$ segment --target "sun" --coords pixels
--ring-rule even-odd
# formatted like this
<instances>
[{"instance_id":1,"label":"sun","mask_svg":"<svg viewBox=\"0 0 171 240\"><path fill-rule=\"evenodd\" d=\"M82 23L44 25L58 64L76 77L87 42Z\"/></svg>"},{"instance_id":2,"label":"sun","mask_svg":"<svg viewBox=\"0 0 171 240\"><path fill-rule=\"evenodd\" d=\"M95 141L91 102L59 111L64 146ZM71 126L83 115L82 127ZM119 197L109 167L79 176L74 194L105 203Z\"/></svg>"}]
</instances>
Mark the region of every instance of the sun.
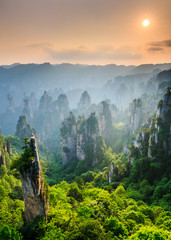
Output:
<instances>
[{"instance_id":1,"label":"sun","mask_svg":"<svg viewBox=\"0 0 171 240\"><path fill-rule=\"evenodd\" d=\"M148 19L144 19L146 20L143 20L142 25L143 23L144 28L145 27L149 26L150 22Z\"/></svg>"}]
</instances>

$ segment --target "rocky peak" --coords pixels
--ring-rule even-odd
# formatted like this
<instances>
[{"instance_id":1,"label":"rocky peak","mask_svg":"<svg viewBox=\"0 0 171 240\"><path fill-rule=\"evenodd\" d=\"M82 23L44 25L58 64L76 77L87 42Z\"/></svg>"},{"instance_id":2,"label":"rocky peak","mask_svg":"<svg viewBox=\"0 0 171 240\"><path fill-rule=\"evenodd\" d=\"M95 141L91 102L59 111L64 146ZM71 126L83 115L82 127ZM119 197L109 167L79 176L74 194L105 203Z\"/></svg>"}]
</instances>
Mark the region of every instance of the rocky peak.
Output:
<instances>
[{"instance_id":1,"label":"rocky peak","mask_svg":"<svg viewBox=\"0 0 171 240\"><path fill-rule=\"evenodd\" d=\"M61 122L68 117L69 113L69 104L66 95L62 94L58 97L58 100L54 101L53 101L52 97L49 96L46 91L45 91L43 96L41 97L40 104L38 110L34 113L32 123L33 125L36 129L40 136L42 141L48 141L48 139L56 137L59 133L59 130L61 126Z\"/></svg>"},{"instance_id":2,"label":"rocky peak","mask_svg":"<svg viewBox=\"0 0 171 240\"><path fill-rule=\"evenodd\" d=\"M31 117L30 108L29 101L27 97L26 96L23 100L23 103L22 114L27 116L28 119L32 118Z\"/></svg>"},{"instance_id":3,"label":"rocky peak","mask_svg":"<svg viewBox=\"0 0 171 240\"><path fill-rule=\"evenodd\" d=\"M39 107L39 111L43 113L47 112L51 107L52 103L52 97L48 95L47 91L44 91L44 93L40 100Z\"/></svg>"},{"instance_id":4,"label":"rocky peak","mask_svg":"<svg viewBox=\"0 0 171 240\"><path fill-rule=\"evenodd\" d=\"M142 123L142 104L141 99L137 98L139 99L134 99L132 102L129 107L130 115L130 128L131 134L134 134L138 129Z\"/></svg>"},{"instance_id":5,"label":"rocky peak","mask_svg":"<svg viewBox=\"0 0 171 240\"><path fill-rule=\"evenodd\" d=\"M63 165L67 164L69 162L73 159L77 159L78 161L85 160L89 161L89 166L94 165L97 163L96 152L97 148L96 148L100 135L99 123L95 115L95 113L91 113L89 117L86 119L83 117L79 117L77 121L75 119L74 115L70 112L70 117L65 120L62 124L61 133L61 143L63 151L62 152L63 161Z\"/></svg>"},{"instance_id":6,"label":"rocky peak","mask_svg":"<svg viewBox=\"0 0 171 240\"><path fill-rule=\"evenodd\" d=\"M38 101L36 97L34 92L33 91L30 95L29 100L31 112L32 115L37 109L38 105Z\"/></svg>"},{"instance_id":7,"label":"rocky peak","mask_svg":"<svg viewBox=\"0 0 171 240\"><path fill-rule=\"evenodd\" d=\"M159 101L158 106L159 111L157 112L156 117L152 117L150 126L148 128L144 128L142 131L136 132L132 139L132 150L130 156L133 152L133 158L144 157L152 158L156 160L161 166L164 165L166 160L167 162L170 157L171 153L171 127L170 123L171 115L171 95L170 88L168 88L166 94L165 94L163 99Z\"/></svg>"},{"instance_id":8,"label":"rocky peak","mask_svg":"<svg viewBox=\"0 0 171 240\"><path fill-rule=\"evenodd\" d=\"M8 109L7 107L8 111L15 112L15 104L13 98L10 94L7 95L8 103Z\"/></svg>"},{"instance_id":9,"label":"rocky peak","mask_svg":"<svg viewBox=\"0 0 171 240\"><path fill-rule=\"evenodd\" d=\"M113 160L109 167L107 172L106 173L106 179L107 179L109 183L111 183L112 177L112 176L114 173L114 163Z\"/></svg>"},{"instance_id":10,"label":"rocky peak","mask_svg":"<svg viewBox=\"0 0 171 240\"><path fill-rule=\"evenodd\" d=\"M170 118L171 120L171 87L168 87L163 99L159 101L158 105L159 113L158 111L158 116L162 121L163 122L169 121Z\"/></svg>"},{"instance_id":11,"label":"rocky peak","mask_svg":"<svg viewBox=\"0 0 171 240\"><path fill-rule=\"evenodd\" d=\"M6 165L8 166L10 162L9 156L13 155L12 154L12 148L9 137L6 141L4 138L1 134L1 130L0 132L0 166L2 165L6 166Z\"/></svg>"},{"instance_id":12,"label":"rocky peak","mask_svg":"<svg viewBox=\"0 0 171 240\"><path fill-rule=\"evenodd\" d=\"M69 104L67 96L64 94L60 94L56 103L57 103L56 105L56 109L58 112L60 116L60 120L62 121L68 116L69 112Z\"/></svg>"},{"instance_id":13,"label":"rocky peak","mask_svg":"<svg viewBox=\"0 0 171 240\"><path fill-rule=\"evenodd\" d=\"M12 155L12 148L10 140L8 138L7 143L7 151L10 156Z\"/></svg>"},{"instance_id":14,"label":"rocky peak","mask_svg":"<svg viewBox=\"0 0 171 240\"><path fill-rule=\"evenodd\" d=\"M67 96L64 94L60 94L57 101L58 105L62 107L64 106L67 107L69 106L69 104Z\"/></svg>"},{"instance_id":15,"label":"rocky peak","mask_svg":"<svg viewBox=\"0 0 171 240\"><path fill-rule=\"evenodd\" d=\"M81 114L85 112L86 112L86 111L89 107L91 103L91 100L89 95L87 91L86 92L85 90L81 96L80 100L78 104L78 110L79 114Z\"/></svg>"},{"instance_id":16,"label":"rocky peak","mask_svg":"<svg viewBox=\"0 0 171 240\"><path fill-rule=\"evenodd\" d=\"M105 141L108 142L107 140L111 133L112 125L112 116L108 101L106 100L107 101L102 101L100 104L100 127L101 133L104 137Z\"/></svg>"},{"instance_id":17,"label":"rocky peak","mask_svg":"<svg viewBox=\"0 0 171 240\"><path fill-rule=\"evenodd\" d=\"M85 135L89 136L93 136L94 134L96 135L97 133L98 137L100 135L99 124L95 114L95 112L94 112L92 113L91 113L87 120L82 122L82 126L80 126L80 130L83 130Z\"/></svg>"},{"instance_id":18,"label":"rocky peak","mask_svg":"<svg viewBox=\"0 0 171 240\"><path fill-rule=\"evenodd\" d=\"M76 121L75 117L72 112L70 112L69 117L62 122L61 133L61 139L62 153L63 165L65 165L69 162L74 158L76 157L76 140L77 136L76 125Z\"/></svg>"},{"instance_id":19,"label":"rocky peak","mask_svg":"<svg viewBox=\"0 0 171 240\"><path fill-rule=\"evenodd\" d=\"M27 137L31 137L33 133L34 134L35 134L35 130L36 129L32 128L31 127L28 123L27 116L25 115L21 115L20 117L19 115L19 120L18 120L16 128L16 132L15 135L19 137L22 140Z\"/></svg>"},{"instance_id":20,"label":"rocky peak","mask_svg":"<svg viewBox=\"0 0 171 240\"><path fill-rule=\"evenodd\" d=\"M23 170L22 168L21 175L21 179L23 191L25 206L25 214L26 220L31 221L35 219L35 218L39 216L43 216L47 217L48 209L49 211L48 191L45 187L44 185L44 181L41 169L35 137L34 138L34 134L30 139L29 143L26 148L27 148L27 155L25 151L24 159L21 160L25 162L25 166Z\"/></svg>"}]
</instances>

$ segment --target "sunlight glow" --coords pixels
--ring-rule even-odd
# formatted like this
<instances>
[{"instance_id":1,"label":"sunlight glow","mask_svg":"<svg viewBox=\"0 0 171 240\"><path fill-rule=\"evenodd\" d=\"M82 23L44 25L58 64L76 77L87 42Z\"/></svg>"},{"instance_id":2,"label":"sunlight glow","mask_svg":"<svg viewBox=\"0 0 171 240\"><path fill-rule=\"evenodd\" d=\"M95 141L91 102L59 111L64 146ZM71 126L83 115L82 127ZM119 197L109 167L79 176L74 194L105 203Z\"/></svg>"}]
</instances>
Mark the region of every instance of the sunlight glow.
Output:
<instances>
[{"instance_id":1,"label":"sunlight glow","mask_svg":"<svg viewBox=\"0 0 171 240\"><path fill-rule=\"evenodd\" d=\"M148 19L144 19L146 20L143 20L142 25L143 23L144 28L145 27L149 26L150 22Z\"/></svg>"}]
</instances>

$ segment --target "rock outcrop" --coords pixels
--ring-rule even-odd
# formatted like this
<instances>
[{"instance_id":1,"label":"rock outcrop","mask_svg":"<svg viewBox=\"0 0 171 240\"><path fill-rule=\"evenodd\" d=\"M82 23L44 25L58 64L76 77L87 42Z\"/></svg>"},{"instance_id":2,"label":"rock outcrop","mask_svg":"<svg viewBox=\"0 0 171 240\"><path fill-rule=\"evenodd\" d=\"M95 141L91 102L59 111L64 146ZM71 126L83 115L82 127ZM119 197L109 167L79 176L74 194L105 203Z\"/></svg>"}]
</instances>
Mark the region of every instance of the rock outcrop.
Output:
<instances>
[{"instance_id":1,"label":"rock outcrop","mask_svg":"<svg viewBox=\"0 0 171 240\"><path fill-rule=\"evenodd\" d=\"M100 112L99 116L100 120L100 126L101 134L102 134L107 145L108 147L110 144L111 135L113 134L112 117L111 111L109 105L108 101L106 100L107 101L102 101L100 104Z\"/></svg>"},{"instance_id":2,"label":"rock outcrop","mask_svg":"<svg viewBox=\"0 0 171 240\"><path fill-rule=\"evenodd\" d=\"M62 154L62 159L63 165L65 165L69 162L74 158L76 157L76 148L77 136L76 121L75 117L71 111L69 117L62 122L61 134L61 138Z\"/></svg>"},{"instance_id":3,"label":"rock outcrop","mask_svg":"<svg viewBox=\"0 0 171 240\"><path fill-rule=\"evenodd\" d=\"M27 221L31 221L35 219L35 218L39 216L43 216L47 217L47 215L49 208L48 191L47 187L45 187L39 159L37 148L36 141L34 136L32 136L28 147L31 154L29 157L32 160L28 159L23 159L26 163L24 167L24 170L20 171L21 173L21 179L23 191L25 207L25 216Z\"/></svg>"},{"instance_id":4,"label":"rock outcrop","mask_svg":"<svg viewBox=\"0 0 171 240\"><path fill-rule=\"evenodd\" d=\"M87 90L86 92L85 90L81 96L80 100L78 104L78 113L81 115L86 113L91 104L91 100L89 94L88 95Z\"/></svg>"},{"instance_id":5,"label":"rock outcrop","mask_svg":"<svg viewBox=\"0 0 171 240\"><path fill-rule=\"evenodd\" d=\"M30 120L31 118L31 114L29 102L28 98L25 97L23 100L23 105L22 114L27 116L27 119Z\"/></svg>"},{"instance_id":6,"label":"rock outcrop","mask_svg":"<svg viewBox=\"0 0 171 240\"><path fill-rule=\"evenodd\" d=\"M16 125L18 118L18 117L21 113L21 109L20 107L16 107L13 98L10 94L7 95L8 105L6 111L2 114L0 116L0 127L4 136L11 135L11 134L13 135L15 131Z\"/></svg>"},{"instance_id":7,"label":"rock outcrop","mask_svg":"<svg viewBox=\"0 0 171 240\"><path fill-rule=\"evenodd\" d=\"M133 155L134 158L147 157L156 159L161 165L164 164L160 161L165 158L166 162L170 157L171 153L171 126L170 122L171 116L171 95L170 88L168 88L163 100L160 100L158 104L158 111L156 115L156 117L151 118L151 123L149 127L144 128L140 131L135 133L132 140L132 144L130 156ZM131 161L133 160L132 156L131 158L130 157Z\"/></svg>"},{"instance_id":8,"label":"rock outcrop","mask_svg":"<svg viewBox=\"0 0 171 240\"><path fill-rule=\"evenodd\" d=\"M38 107L38 101L34 92L32 92L29 97L29 102L31 114L32 116L33 114L37 109Z\"/></svg>"},{"instance_id":9,"label":"rock outcrop","mask_svg":"<svg viewBox=\"0 0 171 240\"><path fill-rule=\"evenodd\" d=\"M158 104L158 108L159 110L157 114L158 121L157 124L157 131L155 135L155 141L157 141L159 143L163 142L162 143L163 147L168 154L171 155L171 87L168 87L167 90L166 95L165 93L163 101L161 100Z\"/></svg>"},{"instance_id":10,"label":"rock outcrop","mask_svg":"<svg viewBox=\"0 0 171 240\"><path fill-rule=\"evenodd\" d=\"M12 148L10 140L8 138L7 143L7 151L10 157L12 154Z\"/></svg>"},{"instance_id":11,"label":"rock outcrop","mask_svg":"<svg viewBox=\"0 0 171 240\"><path fill-rule=\"evenodd\" d=\"M130 124L129 122L130 133L131 135L135 133L139 128L141 125L143 120L142 117L142 104L141 99L134 99L132 103L131 103L129 108L130 110Z\"/></svg>"},{"instance_id":12,"label":"rock outcrop","mask_svg":"<svg viewBox=\"0 0 171 240\"><path fill-rule=\"evenodd\" d=\"M90 166L92 165L96 165L97 163L98 145L101 144L101 137L99 125L98 121L95 115L95 113L90 114L90 116L86 119L83 117L79 117L77 122L72 112L70 115L62 124L61 133L61 141L62 151L63 161L63 165L65 165L73 159L77 159L79 161L85 160L89 162Z\"/></svg>"},{"instance_id":13,"label":"rock outcrop","mask_svg":"<svg viewBox=\"0 0 171 240\"><path fill-rule=\"evenodd\" d=\"M52 105L52 97L48 95L47 91L44 91L44 93L40 100L40 102L38 110L39 112L44 113L48 112Z\"/></svg>"},{"instance_id":14,"label":"rock outcrop","mask_svg":"<svg viewBox=\"0 0 171 240\"><path fill-rule=\"evenodd\" d=\"M58 113L58 117L59 117L61 123L67 116L68 118L69 112L69 104L67 96L64 94L60 94L57 100L57 101L54 102L55 109L54 110Z\"/></svg>"},{"instance_id":15,"label":"rock outcrop","mask_svg":"<svg viewBox=\"0 0 171 240\"><path fill-rule=\"evenodd\" d=\"M34 114L32 122L32 124L36 129L37 132L40 136L42 141L46 142L47 143L49 139L55 138L59 134L59 130L61 126L61 122L66 118L68 117L69 113L69 105L68 100L66 95L62 94L60 94L57 100L53 101L52 97L48 95L49 94L45 91L42 97L41 97L38 109Z\"/></svg>"},{"instance_id":16,"label":"rock outcrop","mask_svg":"<svg viewBox=\"0 0 171 240\"><path fill-rule=\"evenodd\" d=\"M7 96L8 102L8 106L7 110L11 112L15 112L15 104L13 98L9 93Z\"/></svg>"},{"instance_id":17,"label":"rock outcrop","mask_svg":"<svg viewBox=\"0 0 171 240\"><path fill-rule=\"evenodd\" d=\"M1 135L1 131L0 133L0 166L2 165L6 167L7 166L8 166L10 162L10 157L8 157L12 155L12 147L10 141L10 139L5 140L3 136Z\"/></svg>"},{"instance_id":18,"label":"rock outcrop","mask_svg":"<svg viewBox=\"0 0 171 240\"><path fill-rule=\"evenodd\" d=\"M31 137L33 133L34 135L35 133L35 129L31 127L28 123L26 115L21 115L19 118L16 128L16 133L14 134L22 140L27 137Z\"/></svg>"},{"instance_id":19,"label":"rock outcrop","mask_svg":"<svg viewBox=\"0 0 171 240\"><path fill-rule=\"evenodd\" d=\"M6 167L6 164L5 157L2 153L1 148L0 150L0 167L2 165Z\"/></svg>"},{"instance_id":20,"label":"rock outcrop","mask_svg":"<svg viewBox=\"0 0 171 240\"><path fill-rule=\"evenodd\" d=\"M79 160L83 160L87 159L87 161L90 161L90 165L92 164L94 167L97 163L97 146L98 140L100 136L100 130L98 121L95 115L95 113L91 113L89 117L85 120L80 118L77 123L77 145L76 143L77 149L76 148L77 155L77 159Z\"/></svg>"},{"instance_id":21,"label":"rock outcrop","mask_svg":"<svg viewBox=\"0 0 171 240\"><path fill-rule=\"evenodd\" d=\"M114 173L114 163L112 160L112 162L109 167L109 168L106 173L106 179L107 179L109 183L111 183L112 177L112 176Z\"/></svg>"}]
</instances>

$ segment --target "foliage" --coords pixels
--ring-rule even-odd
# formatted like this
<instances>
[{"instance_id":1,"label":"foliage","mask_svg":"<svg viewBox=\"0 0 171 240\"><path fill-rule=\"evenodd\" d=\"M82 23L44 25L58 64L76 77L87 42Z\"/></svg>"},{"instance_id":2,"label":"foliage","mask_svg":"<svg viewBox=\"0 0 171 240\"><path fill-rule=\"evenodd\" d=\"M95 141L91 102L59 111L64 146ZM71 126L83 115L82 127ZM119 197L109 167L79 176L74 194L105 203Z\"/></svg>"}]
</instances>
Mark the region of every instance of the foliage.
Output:
<instances>
[{"instance_id":1,"label":"foliage","mask_svg":"<svg viewBox=\"0 0 171 240\"><path fill-rule=\"evenodd\" d=\"M14 169L20 172L21 173L22 173L27 170L30 166L31 162L32 163L34 156L34 152L32 148L30 146L30 139L28 138L26 138L23 140L24 146L22 147L24 151L21 155L18 155L12 162L10 168L12 170Z\"/></svg>"},{"instance_id":2,"label":"foliage","mask_svg":"<svg viewBox=\"0 0 171 240\"><path fill-rule=\"evenodd\" d=\"M0 229L0 239L3 240L22 240L23 238L21 234L14 228L12 228L10 229L8 225L6 225Z\"/></svg>"},{"instance_id":3,"label":"foliage","mask_svg":"<svg viewBox=\"0 0 171 240\"><path fill-rule=\"evenodd\" d=\"M135 240L144 239L159 240L163 240L170 239L171 237L171 233L167 232L169 231L164 231L161 229L159 229L155 227L141 227L139 231L129 238L129 240Z\"/></svg>"}]
</instances>

